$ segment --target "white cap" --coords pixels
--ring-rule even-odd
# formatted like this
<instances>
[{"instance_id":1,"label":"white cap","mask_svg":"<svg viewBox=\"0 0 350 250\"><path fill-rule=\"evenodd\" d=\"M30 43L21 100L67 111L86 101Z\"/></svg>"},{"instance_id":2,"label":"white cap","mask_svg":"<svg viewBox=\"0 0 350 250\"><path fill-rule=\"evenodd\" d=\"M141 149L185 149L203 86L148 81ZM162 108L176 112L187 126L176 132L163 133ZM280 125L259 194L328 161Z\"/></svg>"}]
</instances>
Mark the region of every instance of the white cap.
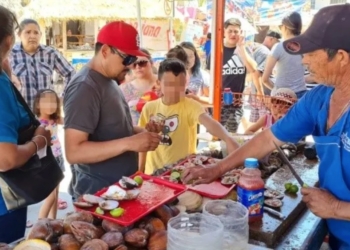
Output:
<instances>
[{"instance_id":1,"label":"white cap","mask_svg":"<svg viewBox=\"0 0 350 250\"><path fill-rule=\"evenodd\" d=\"M296 94L295 93L295 92L288 88L281 88L277 89L273 89L271 92L271 97L277 98L287 102L292 103L296 102L297 100L298 99Z\"/></svg>"}]
</instances>

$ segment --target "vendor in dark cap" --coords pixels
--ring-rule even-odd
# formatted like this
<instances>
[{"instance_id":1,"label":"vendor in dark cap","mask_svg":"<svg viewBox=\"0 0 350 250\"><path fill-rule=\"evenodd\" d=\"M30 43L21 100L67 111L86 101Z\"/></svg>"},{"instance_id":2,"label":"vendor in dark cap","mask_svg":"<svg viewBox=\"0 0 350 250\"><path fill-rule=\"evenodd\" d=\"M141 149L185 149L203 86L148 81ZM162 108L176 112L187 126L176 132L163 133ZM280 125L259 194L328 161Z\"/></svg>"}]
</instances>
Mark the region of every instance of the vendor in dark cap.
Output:
<instances>
[{"instance_id":1,"label":"vendor in dark cap","mask_svg":"<svg viewBox=\"0 0 350 250\"><path fill-rule=\"evenodd\" d=\"M267 48L271 50L274 45L280 42L281 37L280 33L275 31L269 30L263 42L263 43Z\"/></svg>"},{"instance_id":2,"label":"vendor in dark cap","mask_svg":"<svg viewBox=\"0 0 350 250\"><path fill-rule=\"evenodd\" d=\"M307 135L312 135L315 141L317 152L320 160L319 173L319 188L302 188L303 201L314 214L326 220L330 235L330 246L332 250L350 249L350 109L350 4L328 6L322 9L315 15L312 23L305 33L283 42L284 47L289 54L303 55L303 62L316 82L320 84L309 92L295 104L285 117L274 124L271 128L262 132L218 164L208 168L197 167L189 169L184 172L184 183L194 179L196 184L212 182L228 171L243 165L244 159L250 157L261 159L275 148L274 143L281 145L287 142L295 143Z\"/></svg>"}]
</instances>

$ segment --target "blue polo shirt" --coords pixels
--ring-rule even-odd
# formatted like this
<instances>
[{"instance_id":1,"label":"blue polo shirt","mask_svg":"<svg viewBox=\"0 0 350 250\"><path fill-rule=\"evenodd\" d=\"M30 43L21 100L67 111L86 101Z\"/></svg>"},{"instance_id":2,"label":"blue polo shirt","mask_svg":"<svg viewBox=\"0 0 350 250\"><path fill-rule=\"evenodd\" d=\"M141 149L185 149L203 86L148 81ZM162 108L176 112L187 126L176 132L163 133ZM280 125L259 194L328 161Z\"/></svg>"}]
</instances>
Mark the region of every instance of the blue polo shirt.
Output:
<instances>
[{"instance_id":1,"label":"blue polo shirt","mask_svg":"<svg viewBox=\"0 0 350 250\"><path fill-rule=\"evenodd\" d=\"M334 88L321 85L313 89L304 95L292 108L283 119L280 120L271 127L272 132L276 138L282 141L296 143L302 138L308 135L312 135L314 139L317 152L320 159L319 172L319 179L320 187L328 191L341 201L350 202L350 111L345 112L339 120L326 132L328 114L331 96L333 92ZM330 234L330 246L334 249L350 249L350 221L330 219L326 220Z\"/></svg>"},{"instance_id":2,"label":"blue polo shirt","mask_svg":"<svg viewBox=\"0 0 350 250\"><path fill-rule=\"evenodd\" d=\"M11 85L12 84L5 72L1 72L0 77L0 143L8 143L17 144L18 136L18 131L19 129L29 125L29 117L22 105L18 102L14 92ZM8 213L2 196L0 192L0 216Z\"/></svg>"}]
</instances>

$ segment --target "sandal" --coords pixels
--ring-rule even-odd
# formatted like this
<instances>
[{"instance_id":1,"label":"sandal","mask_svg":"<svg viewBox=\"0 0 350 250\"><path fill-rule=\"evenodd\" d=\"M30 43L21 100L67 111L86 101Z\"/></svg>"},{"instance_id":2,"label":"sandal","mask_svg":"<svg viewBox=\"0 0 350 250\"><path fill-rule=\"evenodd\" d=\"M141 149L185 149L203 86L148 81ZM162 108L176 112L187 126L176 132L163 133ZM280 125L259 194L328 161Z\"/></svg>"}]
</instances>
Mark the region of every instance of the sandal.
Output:
<instances>
[{"instance_id":1,"label":"sandal","mask_svg":"<svg viewBox=\"0 0 350 250\"><path fill-rule=\"evenodd\" d=\"M58 210L65 210L66 209L68 205L66 201L59 199L58 198L57 206Z\"/></svg>"},{"instance_id":2,"label":"sandal","mask_svg":"<svg viewBox=\"0 0 350 250\"><path fill-rule=\"evenodd\" d=\"M27 220L26 224L26 228L29 228L33 227L33 223L29 220Z\"/></svg>"}]
</instances>

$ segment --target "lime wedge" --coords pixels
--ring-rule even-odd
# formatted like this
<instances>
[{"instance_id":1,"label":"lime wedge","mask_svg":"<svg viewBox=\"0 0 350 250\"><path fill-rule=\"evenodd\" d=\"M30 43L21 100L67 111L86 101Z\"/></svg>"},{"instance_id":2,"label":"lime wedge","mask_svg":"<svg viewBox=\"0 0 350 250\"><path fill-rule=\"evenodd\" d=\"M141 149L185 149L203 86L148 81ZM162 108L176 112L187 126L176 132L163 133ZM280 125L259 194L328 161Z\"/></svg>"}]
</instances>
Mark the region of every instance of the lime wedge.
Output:
<instances>
[{"instance_id":1,"label":"lime wedge","mask_svg":"<svg viewBox=\"0 0 350 250\"><path fill-rule=\"evenodd\" d=\"M140 176L136 176L135 175L134 180L138 185L142 185L143 181L143 178Z\"/></svg>"},{"instance_id":2,"label":"lime wedge","mask_svg":"<svg viewBox=\"0 0 350 250\"><path fill-rule=\"evenodd\" d=\"M95 213L100 214L98 215L103 215L104 214L104 210L103 210L99 207L97 207L95 211Z\"/></svg>"},{"instance_id":3,"label":"lime wedge","mask_svg":"<svg viewBox=\"0 0 350 250\"><path fill-rule=\"evenodd\" d=\"M172 172L170 176L171 179L174 180L179 180L181 176L179 172Z\"/></svg>"},{"instance_id":4,"label":"lime wedge","mask_svg":"<svg viewBox=\"0 0 350 250\"><path fill-rule=\"evenodd\" d=\"M110 211L111 216L115 217L119 217L123 215L125 211L123 208L117 208L115 209L114 209Z\"/></svg>"}]
</instances>

